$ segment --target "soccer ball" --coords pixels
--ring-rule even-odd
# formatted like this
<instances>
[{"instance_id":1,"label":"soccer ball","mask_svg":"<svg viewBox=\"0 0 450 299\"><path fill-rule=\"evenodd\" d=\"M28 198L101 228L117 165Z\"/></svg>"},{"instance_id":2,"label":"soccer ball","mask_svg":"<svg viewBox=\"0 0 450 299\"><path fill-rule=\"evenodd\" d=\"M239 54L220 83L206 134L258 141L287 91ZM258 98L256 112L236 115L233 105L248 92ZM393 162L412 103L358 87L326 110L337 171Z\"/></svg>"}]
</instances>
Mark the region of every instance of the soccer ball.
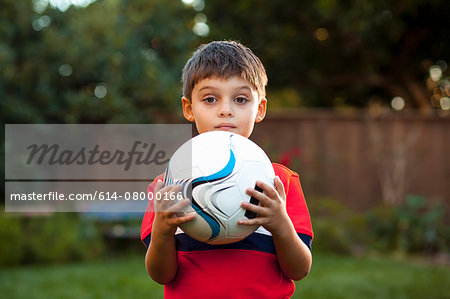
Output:
<instances>
[{"instance_id":1,"label":"soccer ball","mask_svg":"<svg viewBox=\"0 0 450 299\"><path fill-rule=\"evenodd\" d=\"M273 185L275 175L271 162L263 150L250 140L234 133L223 131L213 131L201 134L189 140L176 151L171 158L165 172L165 186L173 184L182 184L181 193L183 197L191 200L190 204L176 215L186 215L192 213L197 213L195 219L180 225L181 230L193 238L197 240L211 244L224 244L236 242L246 237L256 230L259 226L247 226L238 224L238 219L255 218L256 214L241 207L241 202L246 201L258 205L258 200L246 194L245 189L250 188L256 188L261 191L255 184L257 179Z\"/></svg>"}]
</instances>

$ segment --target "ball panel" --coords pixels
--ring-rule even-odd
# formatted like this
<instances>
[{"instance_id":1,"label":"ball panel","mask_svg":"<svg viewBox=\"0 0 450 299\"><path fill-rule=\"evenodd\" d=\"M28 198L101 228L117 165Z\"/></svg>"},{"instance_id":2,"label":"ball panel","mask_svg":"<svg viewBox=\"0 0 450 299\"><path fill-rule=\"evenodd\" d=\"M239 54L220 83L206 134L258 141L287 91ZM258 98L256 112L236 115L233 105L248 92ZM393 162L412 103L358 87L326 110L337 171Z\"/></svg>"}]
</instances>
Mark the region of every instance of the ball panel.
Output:
<instances>
[{"instance_id":1,"label":"ball panel","mask_svg":"<svg viewBox=\"0 0 450 299\"><path fill-rule=\"evenodd\" d=\"M212 211L217 211L221 214L223 214L227 217L229 217L236 213L239 208L241 201L242 196L237 186L233 183L232 185L228 184L224 186L222 184L215 188L217 190L212 190L209 196L210 200L210 204L209 206Z\"/></svg>"},{"instance_id":2,"label":"ball panel","mask_svg":"<svg viewBox=\"0 0 450 299\"><path fill-rule=\"evenodd\" d=\"M221 239L226 236L226 232L225 228L220 220L215 217L211 217L211 213L206 210L201 211L196 211L197 214L195 219L180 225L180 229L184 232L189 235L193 238L199 241L208 243L213 239Z\"/></svg>"},{"instance_id":3,"label":"ball panel","mask_svg":"<svg viewBox=\"0 0 450 299\"><path fill-rule=\"evenodd\" d=\"M197 215L195 219L194 220L180 225L181 230L189 235L195 239L200 240L198 241L206 242L211 237L212 231L211 227L208 224L208 222L198 215Z\"/></svg>"}]
</instances>

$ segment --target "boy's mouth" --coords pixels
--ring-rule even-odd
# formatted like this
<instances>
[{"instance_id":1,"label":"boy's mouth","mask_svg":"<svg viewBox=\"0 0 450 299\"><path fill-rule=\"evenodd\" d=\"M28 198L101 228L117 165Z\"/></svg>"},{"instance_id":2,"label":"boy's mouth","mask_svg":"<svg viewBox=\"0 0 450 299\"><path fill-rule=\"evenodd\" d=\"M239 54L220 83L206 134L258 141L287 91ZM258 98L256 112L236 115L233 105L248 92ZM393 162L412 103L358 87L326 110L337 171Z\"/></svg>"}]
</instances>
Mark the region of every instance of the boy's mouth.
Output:
<instances>
[{"instance_id":1,"label":"boy's mouth","mask_svg":"<svg viewBox=\"0 0 450 299\"><path fill-rule=\"evenodd\" d=\"M224 130L228 130L235 129L236 127L236 126L230 123L223 123L216 126L214 127L217 129Z\"/></svg>"}]
</instances>

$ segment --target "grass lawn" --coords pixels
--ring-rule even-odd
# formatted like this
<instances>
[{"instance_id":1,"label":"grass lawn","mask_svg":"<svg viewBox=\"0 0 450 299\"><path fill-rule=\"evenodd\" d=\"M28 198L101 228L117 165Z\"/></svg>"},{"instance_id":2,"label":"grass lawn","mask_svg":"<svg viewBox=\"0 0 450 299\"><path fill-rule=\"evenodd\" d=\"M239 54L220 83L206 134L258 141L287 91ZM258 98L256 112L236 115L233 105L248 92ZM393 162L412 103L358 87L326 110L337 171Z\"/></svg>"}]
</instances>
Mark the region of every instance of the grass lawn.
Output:
<instances>
[{"instance_id":1,"label":"grass lawn","mask_svg":"<svg viewBox=\"0 0 450 299\"><path fill-rule=\"evenodd\" d=\"M307 278L297 283L297 288L293 298L410 298L450 298L450 268L443 266L434 266L416 262L411 262L387 259L340 257L316 254L312 271ZM0 270L0 293L2 298L158 298L163 298L163 288L150 280L145 271L142 257L131 257L103 262L94 262L83 264L44 266L32 266L16 268L4 268Z\"/></svg>"},{"instance_id":2,"label":"grass lawn","mask_svg":"<svg viewBox=\"0 0 450 299\"><path fill-rule=\"evenodd\" d=\"M402 261L391 258L361 258L341 257L322 255L314 255L313 260L313 267L308 277L297 283L296 291L293 298L343 298L347 299L356 298L391 298L400 299L421 298L425 299L450 298L450 267L431 265L423 263Z\"/></svg>"}]
</instances>

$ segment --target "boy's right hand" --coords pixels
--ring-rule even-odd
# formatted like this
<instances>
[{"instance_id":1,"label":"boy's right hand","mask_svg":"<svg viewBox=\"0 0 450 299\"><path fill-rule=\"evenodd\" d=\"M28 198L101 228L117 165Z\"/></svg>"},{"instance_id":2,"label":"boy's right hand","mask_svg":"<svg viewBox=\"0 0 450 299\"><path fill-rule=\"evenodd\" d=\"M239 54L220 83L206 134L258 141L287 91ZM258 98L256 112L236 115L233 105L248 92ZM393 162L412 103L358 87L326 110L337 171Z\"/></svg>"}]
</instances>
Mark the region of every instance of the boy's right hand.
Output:
<instances>
[{"instance_id":1,"label":"boy's right hand","mask_svg":"<svg viewBox=\"0 0 450 299\"><path fill-rule=\"evenodd\" d=\"M171 185L164 187L163 181L158 180L154 190L155 210L155 216L152 231L152 235L158 234L162 236L173 236L180 224L191 221L195 218L195 214L191 214L184 216L177 216L176 214L190 204L190 199L174 200L170 200L170 198L176 198L181 189L181 185ZM169 200L164 200L164 198L169 198Z\"/></svg>"}]
</instances>

